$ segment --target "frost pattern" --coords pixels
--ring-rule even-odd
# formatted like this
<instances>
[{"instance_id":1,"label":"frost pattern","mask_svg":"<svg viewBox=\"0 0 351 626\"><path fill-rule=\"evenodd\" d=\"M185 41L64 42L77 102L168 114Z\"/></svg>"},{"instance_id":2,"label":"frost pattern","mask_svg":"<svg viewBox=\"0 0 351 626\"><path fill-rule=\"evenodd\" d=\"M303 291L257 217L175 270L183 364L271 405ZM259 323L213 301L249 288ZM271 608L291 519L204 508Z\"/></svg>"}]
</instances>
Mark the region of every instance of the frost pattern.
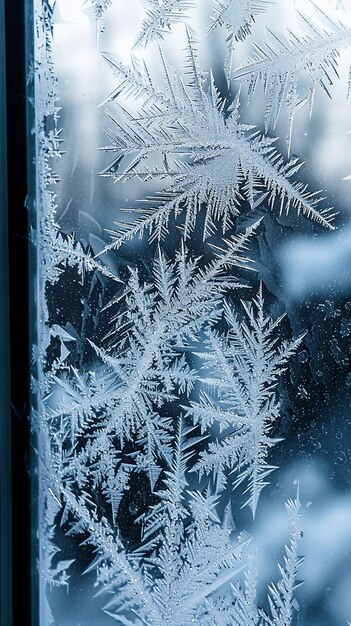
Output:
<instances>
[{"instance_id":1,"label":"frost pattern","mask_svg":"<svg viewBox=\"0 0 351 626\"><path fill-rule=\"evenodd\" d=\"M102 17L104 13L112 4L112 0L86 0L85 5L83 6L85 6L93 12L94 16L98 19Z\"/></svg>"},{"instance_id":2,"label":"frost pattern","mask_svg":"<svg viewBox=\"0 0 351 626\"><path fill-rule=\"evenodd\" d=\"M258 84L263 84L266 96L265 133L272 126L276 126L280 112L286 107L289 114L289 128L287 137L288 145L290 152L293 120L295 112L308 100L311 115L316 87L321 86L327 95L331 98L330 89L333 83L333 79L338 77L338 61L341 50L351 47L351 31L349 27L338 21L334 21L315 5L313 5L322 21L322 25L315 24L308 18L301 15L305 33L303 35L291 33L288 41L275 33L267 32L267 42L254 43L255 51L245 65L234 72L233 78L247 84L248 90L248 102L255 92ZM309 76L309 97L301 98L299 91L299 82L303 72ZM351 67L350 67L347 91L348 102L351 94Z\"/></svg>"},{"instance_id":3,"label":"frost pattern","mask_svg":"<svg viewBox=\"0 0 351 626\"><path fill-rule=\"evenodd\" d=\"M221 434L220 441L210 443L208 449L201 453L195 468L201 474L215 475L220 486L225 482L225 469L235 470L238 474L234 487L244 482L249 482L245 492L249 494L246 504L250 506L254 516L260 493L269 474L276 468L266 463L267 455L269 450L278 440L271 436L272 428L279 415L279 407L276 397L277 382L289 359L301 343L301 339L278 346L278 339L275 334L283 318L274 321L264 316L264 304L261 290L252 305L242 304L248 321L239 320L229 305L225 306L225 316L228 327L228 335L226 339L211 330L207 331L206 351L204 357L206 368L210 375L203 378L203 384L211 390L211 395L206 391L202 391L199 403L193 403L189 412L196 423L200 423L202 432L206 432L213 423L217 423Z\"/></svg>"},{"instance_id":4,"label":"frost pattern","mask_svg":"<svg viewBox=\"0 0 351 626\"><path fill-rule=\"evenodd\" d=\"M136 43L145 45L151 41L163 39L164 35L171 30L172 25L183 22L189 17L189 11L194 7L194 0L143 0L146 9L146 13L138 39Z\"/></svg>"},{"instance_id":5,"label":"frost pattern","mask_svg":"<svg viewBox=\"0 0 351 626\"><path fill-rule=\"evenodd\" d=\"M149 206L143 209L128 209L139 216L134 222L120 222L117 230L111 231L113 242L105 249L116 249L129 239L148 231L153 239L162 240L167 233L171 217L184 214L182 228L185 238L189 237L194 228L200 207L206 204L203 232L204 239L211 234L218 222L223 233L232 226L245 200L253 209L267 199L271 209L277 201L281 213L292 210L333 229L333 212L329 207L318 208L323 199L320 193L309 191L306 184L293 178L302 165L296 157L286 162L274 146L275 139L261 134L256 128L239 122L239 98L231 102L222 98L211 75L204 85L199 67L193 33L186 26L187 42L184 79L169 67L162 53L159 60L163 66L164 84L160 93L154 85L146 69L144 78L127 72L121 67L114 65L118 74L123 77L119 90L141 100L144 105L133 126L131 114L110 117L115 127L109 134L111 142L105 149L115 154L115 159L101 174L122 182L134 179L149 181L172 180L171 185L153 197L146 198ZM160 163L154 166L149 163L157 155Z\"/></svg>"},{"instance_id":6,"label":"frost pattern","mask_svg":"<svg viewBox=\"0 0 351 626\"><path fill-rule=\"evenodd\" d=\"M224 24L229 29L230 33L229 41L232 43L232 38L239 40L243 40L246 36L250 34L250 28L256 17L264 12L272 2L272 0L243 0L239 2L236 0L215 0L215 4L213 8L213 20L211 29Z\"/></svg>"},{"instance_id":7,"label":"frost pattern","mask_svg":"<svg viewBox=\"0 0 351 626\"><path fill-rule=\"evenodd\" d=\"M117 307L117 311L112 315L107 348L96 345L89 340L89 344L99 361L93 371L80 372L63 360L57 361L54 372L48 378L48 413L55 432L58 419L74 453L71 465L72 473L82 476L82 470L90 459L95 464L104 457L111 437L118 438L122 447L125 441L136 441L142 444L137 466L147 471L153 485L160 472L158 457L169 459L169 446L171 439L171 419L161 416L158 412L165 403L178 395L190 393L196 378L187 361L185 350L187 342L195 339L204 325L211 326L221 314L222 294L226 289L239 286L234 276L226 278L225 273L228 268L237 266L246 267L250 260L241 254L256 226L228 242L226 249L217 251L218 258L201 269L199 260L188 258L184 245L175 263L168 261L160 249L154 264L154 283L141 283L136 271L132 271L125 290L106 305L110 311ZM63 330L55 327L52 332L61 336L63 343L75 340ZM56 397L59 390L61 399L52 407L52 397ZM80 442L80 452L76 452L76 443ZM101 466L97 466L97 472L101 477ZM108 495L113 502L114 496L112 492Z\"/></svg>"},{"instance_id":8,"label":"frost pattern","mask_svg":"<svg viewBox=\"0 0 351 626\"><path fill-rule=\"evenodd\" d=\"M333 214L320 195L296 177L302 163L296 156L286 161L267 132L285 107L291 119L298 105L298 75L302 69L310 75L310 103L318 82L326 90L339 50L349 44L349 29L329 20L322 34L308 21L306 35L286 42L270 34L274 45L258 46L254 60L224 80L226 87L200 68L197 39L192 27L185 23L186 43L182 72L172 67L163 48L157 48L163 76L156 80L146 62L133 58L128 66L107 52L102 55L116 77L116 87L104 102L110 120L109 143L104 148L114 159L100 174L119 183L136 180L156 190L144 199L144 208L126 208L133 218L109 229L111 238L100 251L61 228L55 210L61 183L54 167L64 156L58 87L52 57L55 0L36 0L35 118L38 214L33 240L37 251L37 301L40 312L34 351L32 424L38 452L40 535L39 557L41 577L47 587L68 586L75 558L61 558L56 536L61 531L96 554L85 572L95 571L97 589L105 598L104 612L122 625L292 626L302 560L297 551L301 533L299 495L286 504L292 535L279 568L280 579L269 586L264 609L258 600L256 565L247 531L235 528L238 493L256 516L261 492L275 467L270 462L270 451L280 440L280 393L286 369L305 337L282 340L283 315L271 315L263 297L267 287L261 282L257 293L255 246L264 226L266 208L309 217L320 227L333 228ZM212 28L230 30L229 47L249 36L255 17L268 9L269 0L217 2L212 7ZM145 46L171 32L173 24L189 21L194 2L148 1L142 29L136 40ZM51 299L72 277L83 293L80 323L51 321ZM248 80L250 96L262 79L266 94L265 132L240 120L241 96L232 85ZM138 481L144 481L145 506L134 513L133 526L138 528L139 544L126 541L120 526L122 503ZM128 261L127 242L149 235L152 264ZM88 3L98 21L112 2ZM195 252L198 241L205 241L203 256ZM49 606L45 606L50 625L56 623Z\"/></svg>"}]
</instances>

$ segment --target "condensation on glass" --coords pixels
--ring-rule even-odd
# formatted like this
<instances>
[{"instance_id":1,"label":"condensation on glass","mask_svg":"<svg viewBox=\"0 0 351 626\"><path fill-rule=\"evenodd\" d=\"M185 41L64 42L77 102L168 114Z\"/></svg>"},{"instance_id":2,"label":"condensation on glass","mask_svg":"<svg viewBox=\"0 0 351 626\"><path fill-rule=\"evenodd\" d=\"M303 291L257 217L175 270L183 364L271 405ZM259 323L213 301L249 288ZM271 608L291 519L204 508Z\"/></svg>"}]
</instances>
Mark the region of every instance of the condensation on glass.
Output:
<instances>
[{"instance_id":1,"label":"condensation on glass","mask_svg":"<svg viewBox=\"0 0 351 626\"><path fill-rule=\"evenodd\" d=\"M27 73L35 144L34 171L36 192L32 215L35 262L32 420L36 491L35 510L38 592L35 601L40 626L106 626L114 624L160 626L270 626L347 625L351 617L351 543L350 450L351 318L349 182L351 171L349 122L351 20L346 2L334 0L284 2L264 0L34 0L34 55Z\"/></svg>"}]
</instances>

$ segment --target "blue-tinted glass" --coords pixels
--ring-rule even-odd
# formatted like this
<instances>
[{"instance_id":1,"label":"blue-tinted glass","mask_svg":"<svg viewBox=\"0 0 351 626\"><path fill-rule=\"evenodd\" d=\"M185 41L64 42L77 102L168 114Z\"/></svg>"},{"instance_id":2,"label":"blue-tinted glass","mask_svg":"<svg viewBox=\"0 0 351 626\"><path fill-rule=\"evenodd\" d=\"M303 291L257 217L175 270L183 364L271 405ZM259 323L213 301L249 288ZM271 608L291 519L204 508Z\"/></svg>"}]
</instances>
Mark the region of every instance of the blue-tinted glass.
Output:
<instances>
[{"instance_id":1,"label":"blue-tinted glass","mask_svg":"<svg viewBox=\"0 0 351 626\"><path fill-rule=\"evenodd\" d=\"M348 205L350 162L349 114L351 25L347 2L271 2L267 0L90 0L35 0L34 58L27 77L34 86L36 156L35 220L37 341L33 348L33 426L37 456L40 626L107 626L114 623L156 626L275 626L346 625L351 618L350 581L351 510L349 422L351 375L350 227Z\"/></svg>"}]
</instances>

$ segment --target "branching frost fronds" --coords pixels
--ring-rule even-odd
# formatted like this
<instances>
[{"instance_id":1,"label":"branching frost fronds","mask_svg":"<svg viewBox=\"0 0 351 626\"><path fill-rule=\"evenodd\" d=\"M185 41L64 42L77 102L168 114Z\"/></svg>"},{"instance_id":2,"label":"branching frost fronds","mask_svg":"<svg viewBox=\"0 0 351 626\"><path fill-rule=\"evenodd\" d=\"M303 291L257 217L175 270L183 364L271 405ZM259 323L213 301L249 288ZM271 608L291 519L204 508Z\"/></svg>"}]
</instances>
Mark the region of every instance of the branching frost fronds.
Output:
<instances>
[{"instance_id":1,"label":"branching frost fronds","mask_svg":"<svg viewBox=\"0 0 351 626\"><path fill-rule=\"evenodd\" d=\"M203 378L204 389L198 402L192 402L189 412L195 422L201 425L202 433L214 424L218 425L220 435L219 441L210 443L207 450L203 451L194 467L200 474L215 475L221 485L225 479L226 469L234 470L238 476L234 485L247 484L245 491L248 495L246 503L255 514L260 493L267 483L267 477L276 468L267 463L269 449L279 441L271 434L279 416L279 401L277 395L278 380L286 367L287 363L301 342L301 338L291 342L280 342L278 332L282 317L274 321L264 315L264 302L261 289L252 304L242 303L246 319L239 319L230 306L225 306L225 317L229 328L227 339L210 329L207 333L207 345L203 357L207 374Z\"/></svg>"},{"instance_id":2,"label":"branching frost fronds","mask_svg":"<svg viewBox=\"0 0 351 626\"><path fill-rule=\"evenodd\" d=\"M308 18L300 14L305 33L300 35L291 32L288 40L270 31L267 32L267 43L254 43L255 51L246 63L234 72L233 78L240 81L241 85L247 85L249 102L256 90L258 85L262 84L266 95L265 108L265 132L267 133L270 126L276 126L280 113L286 109L289 114L289 130L287 136L288 146L290 152L292 127L295 112L305 102L300 93L301 79L308 77L309 83L309 96L304 100L309 100L310 115L312 112L316 88L320 86L330 98L330 88L333 84L334 79L339 77L338 66L340 51L351 47L351 28L337 20L333 20L314 4L323 26L319 26ZM349 101L351 93L351 69L350 67L347 95Z\"/></svg>"},{"instance_id":3,"label":"branching frost fronds","mask_svg":"<svg viewBox=\"0 0 351 626\"><path fill-rule=\"evenodd\" d=\"M186 239L194 229L198 213L204 209L203 238L210 236L218 222L223 232L232 226L245 200L253 209L266 200L271 208L279 201L280 213L287 213L293 209L329 228L333 228L333 215L331 209L319 207L323 199L319 192L310 192L305 184L294 179L302 164L296 157L286 163L275 147L275 139L263 135L256 129L239 121L239 99L229 102L222 98L211 75L206 80L199 68L194 35L187 26L187 45L184 76L170 68L161 51L160 58L163 68L164 86L156 91L148 72L138 89L131 73L122 68L114 69L124 77L120 87L126 93L140 94L141 111L137 116L118 106L118 116L109 115L116 131L108 131L110 143L104 147L106 151L115 155L112 163L101 174L121 182L136 180L164 187L164 190L146 198L149 205L145 208L127 210L132 216L137 214L137 219L117 223L117 229L109 231L113 241L106 249L116 249L126 241L149 232L151 239L160 240L168 234L171 218L182 218L181 226Z\"/></svg>"}]
</instances>

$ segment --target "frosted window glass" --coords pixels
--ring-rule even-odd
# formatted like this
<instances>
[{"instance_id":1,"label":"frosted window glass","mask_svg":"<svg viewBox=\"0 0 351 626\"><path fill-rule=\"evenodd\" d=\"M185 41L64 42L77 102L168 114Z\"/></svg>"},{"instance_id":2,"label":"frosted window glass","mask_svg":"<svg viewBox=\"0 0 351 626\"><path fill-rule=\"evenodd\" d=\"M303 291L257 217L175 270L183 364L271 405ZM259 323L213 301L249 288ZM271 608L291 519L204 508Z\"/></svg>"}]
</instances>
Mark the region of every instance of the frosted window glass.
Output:
<instances>
[{"instance_id":1,"label":"frosted window glass","mask_svg":"<svg viewBox=\"0 0 351 626\"><path fill-rule=\"evenodd\" d=\"M36 455L39 598L40 626L107 626L114 623L156 626L311 626L346 625L351 618L351 546L350 450L351 324L349 182L351 172L349 122L351 20L347 2L328 1L210 0L137 0L123 1L35 0L34 58L27 79L34 87L36 188L33 241L36 252L36 344L33 348L32 422Z\"/></svg>"}]
</instances>

